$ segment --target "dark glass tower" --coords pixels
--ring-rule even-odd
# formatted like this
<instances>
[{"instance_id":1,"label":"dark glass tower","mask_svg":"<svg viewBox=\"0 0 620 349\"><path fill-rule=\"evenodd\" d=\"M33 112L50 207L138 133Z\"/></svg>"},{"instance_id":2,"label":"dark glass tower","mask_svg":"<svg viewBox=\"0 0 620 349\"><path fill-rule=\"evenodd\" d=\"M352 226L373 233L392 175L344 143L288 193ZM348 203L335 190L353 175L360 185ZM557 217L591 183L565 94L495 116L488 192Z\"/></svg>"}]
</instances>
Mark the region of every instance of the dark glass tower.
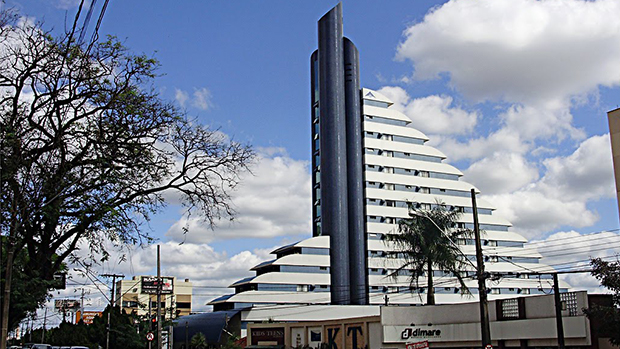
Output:
<instances>
[{"instance_id":1,"label":"dark glass tower","mask_svg":"<svg viewBox=\"0 0 620 349\"><path fill-rule=\"evenodd\" d=\"M318 21L318 49L311 56L312 143L313 193L313 236L330 235L330 267L331 299L332 304L368 304L367 243L364 216L364 186L361 98L359 75L359 55L354 43L343 37L342 22L342 5L338 4Z\"/></svg>"}]
</instances>

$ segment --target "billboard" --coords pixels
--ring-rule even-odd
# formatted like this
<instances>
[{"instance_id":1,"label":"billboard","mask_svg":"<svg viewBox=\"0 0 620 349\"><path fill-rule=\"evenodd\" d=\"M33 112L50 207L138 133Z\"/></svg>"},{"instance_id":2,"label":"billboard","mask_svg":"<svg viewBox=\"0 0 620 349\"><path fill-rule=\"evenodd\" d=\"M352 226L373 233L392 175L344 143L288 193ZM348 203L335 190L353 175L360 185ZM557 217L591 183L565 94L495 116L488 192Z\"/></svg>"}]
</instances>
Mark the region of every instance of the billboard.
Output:
<instances>
[{"instance_id":1,"label":"billboard","mask_svg":"<svg viewBox=\"0 0 620 349\"><path fill-rule=\"evenodd\" d=\"M80 311L77 311L75 320L77 325L81 319L85 324L89 324L89 325L93 323L93 319L98 316L100 317L102 316L102 312L98 311L85 311L82 315Z\"/></svg>"},{"instance_id":2,"label":"billboard","mask_svg":"<svg viewBox=\"0 0 620 349\"><path fill-rule=\"evenodd\" d=\"M64 299L59 299L55 300L55 309L62 312L65 311L77 311L80 307L80 301L76 300Z\"/></svg>"},{"instance_id":3,"label":"billboard","mask_svg":"<svg viewBox=\"0 0 620 349\"><path fill-rule=\"evenodd\" d=\"M150 276L143 276L141 280L141 285L142 293L153 294L157 294L158 284L158 278ZM160 277L161 281L161 294L173 294L173 277Z\"/></svg>"}]
</instances>

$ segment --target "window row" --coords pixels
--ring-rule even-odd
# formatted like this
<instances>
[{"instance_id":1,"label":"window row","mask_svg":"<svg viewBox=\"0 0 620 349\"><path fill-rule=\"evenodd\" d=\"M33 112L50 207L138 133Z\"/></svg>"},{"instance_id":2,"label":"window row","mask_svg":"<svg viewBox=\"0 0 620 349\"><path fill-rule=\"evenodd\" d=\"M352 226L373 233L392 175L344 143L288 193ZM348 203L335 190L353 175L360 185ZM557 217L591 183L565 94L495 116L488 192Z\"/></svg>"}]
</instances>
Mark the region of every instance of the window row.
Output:
<instances>
[{"instance_id":1,"label":"window row","mask_svg":"<svg viewBox=\"0 0 620 349\"><path fill-rule=\"evenodd\" d=\"M369 215L365 217L367 223L379 223L394 224L398 224L402 218L395 217L375 216ZM504 231L508 231L509 227L504 225L486 224L479 224L479 230ZM466 223L458 222L455 228L460 229L469 229L473 231L474 227L473 223ZM431 205L429 204L420 204L422 209L428 209L424 205Z\"/></svg>"},{"instance_id":2,"label":"window row","mask_svg":"<svg viewBox=\"0 0 620 349\"><path fill-rule=\"evenodd\" d=\"M377 132L366 131L364 134L366 138L385 140L411 144L422 145L425 143L425 140L417 138L405 136L395 135Z\"/></svg>"},{"instance_id":3,"label":"window row","mask_svg":"<svg viewBox=\"0 0 620 349\"><path fill-rule=\"evenodd\" d=\"M251 290L266 291L295 292L330 292L330 285L288 284L252 284L240 291L247 291ZM417 293L422 294L427 292L428 288L424 287L398 286L369 286L370 293L386 293L390 294L403 293ZM533 288L510 288L495 287L487 289L487 293L495 295L500 294L551 294L553 289ZM436 294L458 294L465 292L459 287L434 287L433 289ZM473 294L479 294L478 289L474 287L470 287L469 292ZM560 293L568 292L567 288L561 288Z\"/></svg>"},{"instance_id":4,"label":"window row","mask_svg":"<svg viewBox=\"0 0 620 349\"><path fill-rule=\"evenodd\" d=\"M364 105L372 106L382 108L388 108L389 106L389 104L385 102L382 102L374 100L370 100L364 99L363 102Z\"/></svg>"},{"instance_id":5,"label":"window row","mask_svg":"<svg viewBox=\"0 0 620 349\"><path fill-rule=\"evenodd\" d=\"M366 165L366 169L370 171L377 172L391 173L395 174L404 175L414 176L426 178L432 178L452 180L457 181L459 180L459 176L454 174L450 174L430 171L411 169L395 167L390 167L375 165ZM367 153L377 153L376 149L366 148Z\"/></svg>"},{"instance_id":6,"label":"window row","mask_svg":"<svg viewBox=\"0 0 620 349\"><path fill-rule=\"evenodd\" d=\"M411 206L411 208L425 210L430 210L437 209L440 205L447 210L451 211L455 211L465 213L473 213L473 208L469 207L446 205L431 204L425 203L413 202L394 200L385 200L381 199L367 198L366 203L367 205L376 206L394 207L405 208ZM481 215L492 215L492 210L482 208L478 208L477 212Z\"/></svg>"},{"instance_id":7,"label":"window row","mask_svg":"<svg viewBox=\"0 0 620 349\"><path fill-rule=\"evenodd\" d=\"M370 181L365 182L365 188L381 189L399 191L411 192L423 194L433 194L454 196L463 197L470 197L471 193L467 191L454 190L450 189L425 187L413 185L398 184L378 182ZM366 165L369 166L374 166L372 165Z\"/></svg>"},{"instance_id":8,"label":"window row","mask_svg":"<svg viewBox=\"0 0 620 349\"><path fill-rule=\"evenodd\" d=\"M370 121L389 125L404 126L405 126L409 123L408 121L392 119L383 117L367 115L364 115L365 122L366 121Z\"/></svg>"},{"instance_id":9,"label":"window row","mask_svg":"<svg viewBox=\"0 0 620 349\"><path fill-rule=\"evenodd\" d=\"M373 148L365 148L365 153L368 154L377 155L387 157L400 158L404 159L424 161L428 162L441 163L443 158L434 156L412 153L395 151L387 150L381 150Z\"/></svg>"}]
</instances>

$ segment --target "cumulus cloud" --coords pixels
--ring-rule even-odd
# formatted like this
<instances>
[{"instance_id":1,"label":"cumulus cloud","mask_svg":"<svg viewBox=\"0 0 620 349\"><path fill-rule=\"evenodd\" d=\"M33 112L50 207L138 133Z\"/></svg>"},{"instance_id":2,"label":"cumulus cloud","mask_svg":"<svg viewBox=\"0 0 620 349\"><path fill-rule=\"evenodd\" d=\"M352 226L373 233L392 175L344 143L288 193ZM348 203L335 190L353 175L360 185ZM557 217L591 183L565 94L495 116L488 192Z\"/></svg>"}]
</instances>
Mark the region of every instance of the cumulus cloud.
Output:
<instances>
[{"instance_id":1,"label":"cumulus cloud","mask_svg":"<svg viewBox=\"0 0 620 349\"><path fill-rule=\"evenodd\" d=\"M208 110L213 106L212 99L212 94L208 89L203 87L204 88L195 89L191 96L190 96L188 92L180 89L175 89L175 98L181 107L185 108L188 104L188 102L194 107L200 110Z\"/></svg>"},{"instance_id":2,"label":"cumulus cloud","mask_svg":"<svg viewBox=\"0 0 620 349\"><path fill-rule=\"evenodd\" d=\"M576 151L568 156L551 158L544 161L544 165L547 170L545 176L540 184L542 191L551 196L555 192L561 193L562 197L568 200L583 200L614 197L615 188L613 170L611 161L612 157L609 134L598 136L593 136L583 142Z\"/></svg>"},{"instance_id":3,"label":"cumulus cloud","mask_svg":"<svg viewBox=\"0 0 620 349\"><path fill-rule=\"evenodd\" d=\"M540 237L547 231L565 226L584 227L595 223L600 217L590 204L599 200L613 197L614 191L608 136L587 136L584 130L574 125L572 107L597 96L599 87L614 87L620 85L620 66L614 60L620 53L620 24L615 20L620 14L620 3L613 0L482 0L478 1L452 0L430 10L422 20L409 26L404 32L395 58L412 63L413 70L404 83L441 78L473 105L458 108L471 111L482 101L485 112L492 109L494 121L490 121L491 115L485 115L486 123L480 126L481 115L477 115L476 124L458 125L463 131L448 133L434 128L440 119L427 120L430 144L442 150L450 161L462 161L468 168L464 171L466 179L475 184L498 209L497 213L511 220L516 230L529 237ZM422 108L406 111L413 100L404 89L389 87L383 93L398 101L402 110L414 119L430 113ZM417 98L427 106L438 97ZM441 103L434 103L435 110L441 110ZM567 148L574 151L567 155ZM467 139L462 135L474 135Z\"/></svg>"},{"instance_id":4,"label":"cumulus cloud","mask_svg":"<svg viewBox=\"0 0 620 349\"><path fill-rule=\"evenodd\" d=\"M273 258L269 253L274 248L244 250L232 255L224 251L217 251L211 246L203 244L186 243L182 244L172 241L160 243L161 253L162 276L176 276L179 280L190 279L194 286L192 306L192 311L205 311L209 309L207 302L221 295L234 292L228 286L238 280L253 275L250 269L261 262ZM85 310L101 310L108 304L111 287L111 279L101 278L101 274L112 273L125 275L125 280L135 276L156 274L156 245L142 246L127 246L119 247L107 242L106 249L110 254L110 258L106 261L97 263L88 262L84 263L68 263L69 277L66 290L55 290L53 296L57 298L78 299L83 288L85 295ZM88 252L80 250L75 254L83 259ZM53 314L53 303L49 301L47 305L49 314ZM101 258L98 254L95 259ZM54 324L51 320L50 327Z\"/></svg>"},{"instance_id":5,"label":"cumulus cloud","mask_svg":"<svg viewBox=\"0 0 620 349\"><path fill-rule=\"evenodd\" d=\"M609 135L588 137L571 155L553 157L543 161L545 169L544 174L539 180L526 185L516 191L484 196L497 207L500 214L511 220L515 227L527 237L539 237L542 233L564 226L585 227L593 224L600 218L596 212L588 208L587 204L594 200L613 197L615 193L609 141ZM477 170L474 163L472 172L468 172L474 179L474 183L484 179L485 174Z\"/></svg>"},{"instance_id":6,"label":"cumulus cloud","mask_svg":"<svg viewBox=\"0 0 620 349\"><path fill-rule=\"evenodd\" d=\"M457 106L453 106L453 98L449 96L439 96L435 95L414 99L410 99L405 90L399 87L384 87L378 91L383 94L394 102L393 108L399 110L412 119L412 126L424 132L439 134L459 134L470 133L476 124L479 117L478 112L468 112Z\"/></svg>"},{"instance_id":7,"label":"cumulus cloud","mask_svg":"<svg viewBox=\"0 0 620 349\"><path fill-rule=\"evenodd\" d=\"M517 190L537 179L539 175L537 168L522 156L515 153L509 153L497 152L473 164L464 172L466 181L468 177L475 178L476 186L484 193L490 195L501 193L510 192Z\"/></svg>"},{"instance_id":8,"label":"cumulus cloud","mask_svg":"<svg viewBox=\"0 0 620 349\"><path fill-rule=\"evenodd\" d=\"M311 186L309 166L308 161L301 161L290 158L282 149L269 148L259 150L259 158L257 164L252 170L253 174L244 177L236 192L232 194L237 216L233 221L221 221L217 223L217 228L212 230L205 226L200 217L185 217L176 222L167 232L167 236L177 241L184 241L198 243L205 243L213 241L248 237L257 238L270 238L278 236L307 235L311 232ZM186 235L184 229L188 229Z\"/></svg>"},{"instance_id":9,"label":"cumulus cloud","mask_svg":"<svg viewBox=\"0 0 620 349\"><path fill-rule=\"evenodd\" d=\"M606 232L600 232L586 235L573 231L554 233L545 239L533 241L525 246L526 249L535 248L543 255L542 263L553 266L558 270L579 270L590 269L589 260L593 258L602 258L609 261L615 259L620 247L620 236L618 233ZM596 293L609 292L609 290L602 288L597 280L588 273L562 275L563 279L578 290L585 290Z\"/></svg>"},{"instance_id":10,"label":"cumulus cloud","mask_svg":"<svg viewBox=\"0 0 620 349\"><path fill-rule=\"evenodd\" d=\"M411 61L414 66L413 79L432 79L443 75L447 76L452 86L468 97L477 100L498 99L529 104L536 102L561 101L569 97L586 94L596 89L598 85L617 86L620 79L620 67L614 58L620 56L620 23L616 20L620 14L620 3L614 0L585 1L581 0L487 0L475 1L453 0L427 13L422 21L407 28L404 33L404 39L397 49L397 58Z\"/></svg>"},{"instance_id":11,"label":"cumulus cloud","mask_svg":"<svg viewBox=\"0 0 620 349\"><path fill-rule=\"evenodd\" d=\"M504 128L519 135L522 140L530 142L539 139L548 139L553 138L560 140L567 138L578 140L585 138L585 134L583 130L576 128L572 125L573 118L568 107L564 106L556 108L548 106L543 107L535 106L512 105L504 112L497 116L502 120Z\"/></svg>"},{"instance_id":12,"label":"cumulus cloud","mask_svg":"<svg viewBox=\"0 0 620 349\"><path fill-rule=\"evenodd\" d=\"M518 133L514 132L507 128L502 128L487 135L468 139L464 141L451 137L432 137L429 143L439 148L453 161L464 159L473 160L478 160L492 155L497 152L524 154L531 148L531 144L523 140Z\"/></svg>"},{"instance_id":13,"label":"cumulus cloud","mask_svg":"<svg viewBox=\"0 0 620 349\"><path fill-rule=\"evenodd\" d=\"M185 107L189 97L188 93L184 91L179 89L175 89L175 98L181 107Z\"/></svg>"},{"instance_id":14,"label":"cumulus cloud","mask_svg":"<svg viewBox=\"0 0 620 349\"><path fill-rule=\"evenodd\" d=\"M211 106L211 92L206 88L199 88L201 89L196 89L193 94L193 96L192 105L197 108L203 110L208 110Z\"/></svg>"}]
</instances>

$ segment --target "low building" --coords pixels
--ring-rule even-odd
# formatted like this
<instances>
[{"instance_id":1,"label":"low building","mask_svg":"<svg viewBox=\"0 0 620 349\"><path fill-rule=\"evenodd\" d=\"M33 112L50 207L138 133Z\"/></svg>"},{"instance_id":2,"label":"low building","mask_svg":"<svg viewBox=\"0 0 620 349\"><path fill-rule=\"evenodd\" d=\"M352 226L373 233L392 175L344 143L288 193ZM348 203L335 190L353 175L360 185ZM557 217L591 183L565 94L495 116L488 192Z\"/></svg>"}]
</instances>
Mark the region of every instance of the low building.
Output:
<instances>
[{"instance_id":1,"label":"low building","mask_svg":"<svg viewBox=\"0 0 620 349\"><path fill-rule=\"evenodd\" d=\"M480 347L479 303L469 303L428 306L383 306L345 307L331 306L281 307L262 310L258 307L241 312L241 320L247 322L247 338L248 348L257 347L302 347L319 348L323 342L331 348L342 348L361 347L393 349L400 348L471 348ZM495 348L550 348L558 346L554 301L553 295L544 295L489 301L489 311L492 343ZM606 335L598 332L598 326L584 315L582 309L591 307L593 303L599 304L602 298L611 296L590 296L585 292L570 292L561 294L562 306L562 317L566 347L580 348L606 349L611 347ZM345 318L339 309L357 312ZM265 316L271 322L263 322Z\"/></svg>"},{"instance_id":2,"label":"low building","mask_svg":"<svg viewBox=\"0 0 620 349\"><path fill-rule=\"evenodd\" d=\"M155 314L157 307L157 289L158 285L156 276L135 276L130 280L121 280L117 282L116 287L115 304L124 310L129 313L133 312L139 315ZM162 276L161 293L161 304L162 314L167 319L173 319L179 316L190 315L192 307L192 292L193 286L189 279L180 282L176 277Z\"/></svg>"}]
</instances>

